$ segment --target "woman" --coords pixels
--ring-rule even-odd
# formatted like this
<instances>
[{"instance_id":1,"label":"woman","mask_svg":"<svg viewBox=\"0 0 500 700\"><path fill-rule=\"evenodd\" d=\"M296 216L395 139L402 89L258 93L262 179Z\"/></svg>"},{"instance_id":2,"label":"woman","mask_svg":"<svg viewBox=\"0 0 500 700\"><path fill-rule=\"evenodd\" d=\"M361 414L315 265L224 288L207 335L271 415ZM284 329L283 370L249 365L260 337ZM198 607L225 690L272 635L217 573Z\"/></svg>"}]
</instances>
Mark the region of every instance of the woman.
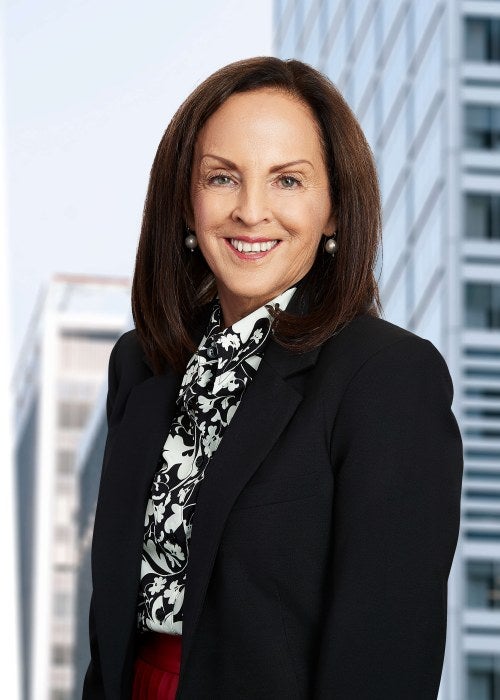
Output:
<instances>
[{"instance_id":1,"label":"woman","mask_svg":"<svg viewBox=\"0 0 500 700\"><path fill-rule=\"evenodd\" d=\"M317 71L298 61L263 57L232 63L209 77L187 98L168 126L152 167L131 297L136 329L121 337L112 352L109 369L108 432L93 538L93 595L90 613L91 661L85 681L84 698L212 700L254 699L431 700L437 696L445 646L447 582L458 535L463 460L460 434L451 407L453 388L444 359L431 343L380 318L380 304L373 272L380 236L380 200L371 151L352 112L334 86Z\"/></svg>"}]
</instances>

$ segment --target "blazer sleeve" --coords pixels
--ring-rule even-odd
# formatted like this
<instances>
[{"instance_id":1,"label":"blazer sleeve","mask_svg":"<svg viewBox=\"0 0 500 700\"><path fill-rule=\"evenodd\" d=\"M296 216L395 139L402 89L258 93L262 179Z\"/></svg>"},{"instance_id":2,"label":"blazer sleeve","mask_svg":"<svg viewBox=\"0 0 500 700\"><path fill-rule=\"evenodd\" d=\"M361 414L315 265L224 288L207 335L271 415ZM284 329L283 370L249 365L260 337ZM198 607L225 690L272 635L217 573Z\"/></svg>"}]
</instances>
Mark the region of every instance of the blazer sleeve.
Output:
<instances>
[{"instance_id":1,"label":"blazer sleeve","mask_svg":"<svg viewBox=\"0 0 500 700\"><path fill-rule=\"evenodd\" d=\"M90 653L91 659L84 679L82 700L104 700L105 697L103 684L94 610L93 595L92 595L89 612L89 631ZM118 352L120 342L123 337L122 335L113 348L110 357L108 367L108 388L106 404L106 408L108 431L104 454L104 464L109 446L110 436L111 419L118 388L117 365L116 357Z\"/></svg>"},{"instance_id":2,"label":"blazer sleeve","mask_svg":"<svg viewBox=\"0 0 500 700\"><path fill-rule=\"evenodd\" d=\"M447 610L447 582L458 538L463 461L462 440L452 409L453 385L445 361L431 342L411 335L375 353L356 373L343 395L332 433L331 454L334 473L333 532L325 615L316 679L315 700L402 700L435 700L438 693L445 649Z\"/></svg>"}]
</instances>

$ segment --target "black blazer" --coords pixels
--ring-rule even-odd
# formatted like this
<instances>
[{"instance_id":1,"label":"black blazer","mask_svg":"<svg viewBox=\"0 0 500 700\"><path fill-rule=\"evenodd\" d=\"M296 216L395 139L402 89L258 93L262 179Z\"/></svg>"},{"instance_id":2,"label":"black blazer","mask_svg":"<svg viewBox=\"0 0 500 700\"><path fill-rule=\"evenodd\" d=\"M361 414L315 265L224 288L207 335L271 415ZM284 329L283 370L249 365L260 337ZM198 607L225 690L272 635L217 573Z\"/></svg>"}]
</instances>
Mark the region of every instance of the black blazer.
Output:
<instances>
[{"instance_id":1,"label":"black blazer","mask_svg":"<svg viewBox=\"0 0 500 700\"><path fill-rule=\"evenodd\" d=\"M446 364L432 343L382 319L361 314L318 349L297 356L270 340L260 366L205 473L194 517L184 603L183 642L178 700L434 700L437 696L444 654L447 610L447 581L458 537L463 456L460 432L450 407L454 390ZM125 700L130 697L135 645L136 611L145 510L155 467L172 419L181 378L170 371L154 377L141 350L134 330L123 335L114 347L109 364L108 433L96 515L92 553L93 593L90 614L91 661L82 691L84 700Z\"/></svg>"}]
</instances>

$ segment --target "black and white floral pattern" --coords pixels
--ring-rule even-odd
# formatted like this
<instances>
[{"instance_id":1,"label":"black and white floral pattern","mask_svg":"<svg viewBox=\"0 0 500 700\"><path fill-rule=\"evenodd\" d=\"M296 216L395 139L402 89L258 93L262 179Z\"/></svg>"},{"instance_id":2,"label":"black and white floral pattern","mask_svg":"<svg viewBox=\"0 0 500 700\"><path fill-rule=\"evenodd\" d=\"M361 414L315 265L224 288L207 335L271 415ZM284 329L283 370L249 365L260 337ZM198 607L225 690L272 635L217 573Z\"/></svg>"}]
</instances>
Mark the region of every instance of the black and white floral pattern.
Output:
<instances>
[{"instance_id":1,"label":"black and white floral pattern","mask_svg":"<svg viewBox=\"0 0 500 700\"><path fill-rule=\"evenodd\" d=\"M258 369L270 331L270 315L265 305L226 329L221 330L221 309L217 299L214 304L207 330L197 350L188 363L177 400L178 412L171 425L153 482L145 516L145 529L138 606L138 628L142 631L150 630L182 635L182 610L192 522L198 492L206 467L219 445L225 430L237 410L246 386ZM284 309L295 291L295 286L269 302Z\"/></svg>"}]
</instances>

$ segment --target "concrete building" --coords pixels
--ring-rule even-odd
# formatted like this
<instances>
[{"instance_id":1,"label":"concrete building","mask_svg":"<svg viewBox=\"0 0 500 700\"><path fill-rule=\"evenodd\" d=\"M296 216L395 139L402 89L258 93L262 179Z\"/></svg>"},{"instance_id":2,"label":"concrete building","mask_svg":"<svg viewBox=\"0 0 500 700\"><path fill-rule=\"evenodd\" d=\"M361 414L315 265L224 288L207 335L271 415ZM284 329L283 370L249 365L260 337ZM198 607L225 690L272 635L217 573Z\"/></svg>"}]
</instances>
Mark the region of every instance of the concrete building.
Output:
<instances>
[{"instance_id":1,"label":"concrete building","mask_svg":"<svg viewBox=\"0 0 500 700\"><path fill-rule=\"evenodd\" d=\"M105 378L110 350L121 333L129 312L130 289L128 280L59 274L52 279L36 308L14 373L16 427L15 448L17 489L18 549L20 564L20 603L23 668L23 700L70 700L74 685L75 604L78 560L78 531L76 519L78 510L79 490L75 470L75 455L80 439Z\"/></svg>"},{"instance_id":2,"label":"concrete building","mask_svg":"<svg viewBox=\"0 0 500 700\"><path fill-rule=\"evenodd\" d=\"M446 655L439 700L494 700L500 690L500 1L490 0L274 0L275 53L282 58L299 58L319 68L333 80L354 110L373 149L379 172L383 203L384 242L379 281L386 318L431 340L446 357L455 385L454 411L460 423L464 439L465 467L462 530L449 584L449 618Z\"/></svg>"}]
</instances>

